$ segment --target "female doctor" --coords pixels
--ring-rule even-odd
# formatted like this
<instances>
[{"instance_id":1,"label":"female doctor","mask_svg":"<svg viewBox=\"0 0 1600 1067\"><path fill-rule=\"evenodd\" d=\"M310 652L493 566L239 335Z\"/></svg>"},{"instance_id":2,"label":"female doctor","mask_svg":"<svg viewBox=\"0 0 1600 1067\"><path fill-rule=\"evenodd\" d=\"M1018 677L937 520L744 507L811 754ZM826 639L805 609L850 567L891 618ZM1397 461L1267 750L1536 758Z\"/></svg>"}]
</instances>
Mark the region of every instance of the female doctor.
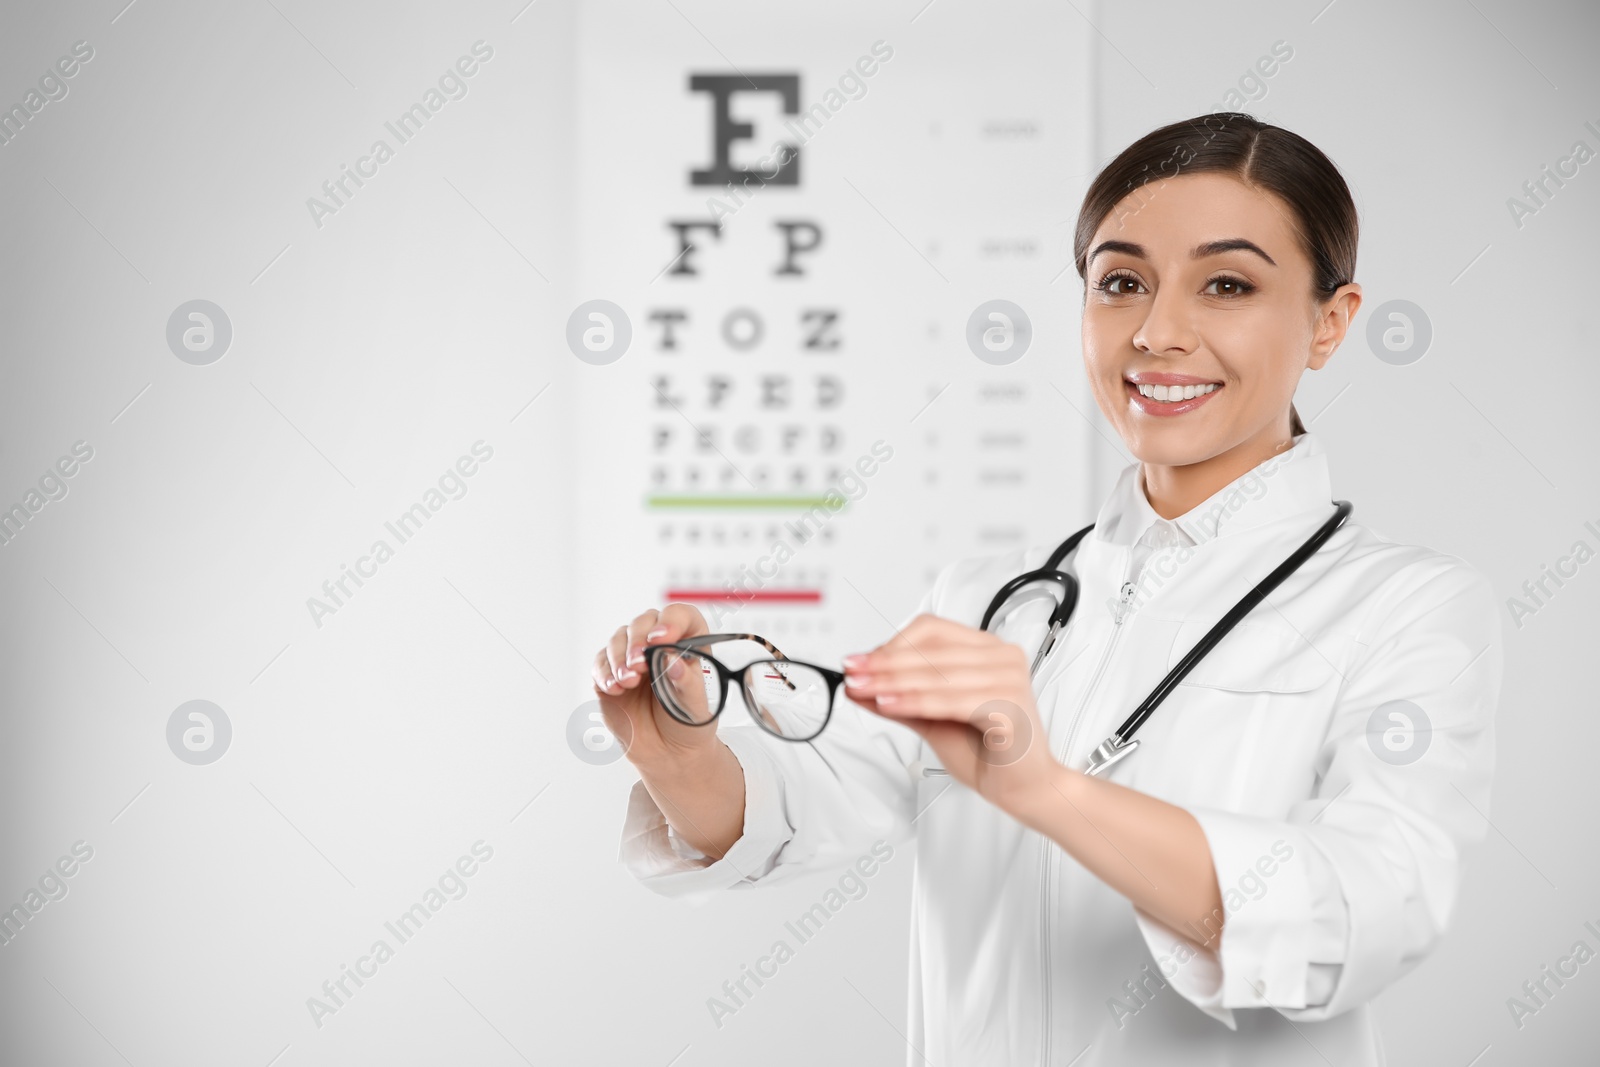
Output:
<instances>
[{"instance_id":1,"label":"female doctor","mask_svg":"<svg viewBox=\"0 0 1600 1067\"><path fill-rule=\"evenodd\" d=\"M1464 845L1484 836L1502 658L1496 601L1485 578L1458 557L1389 541L1353 519L1343 525L1187 673L1138 731L1138 751L1091 777L1087 759L1226 611L1334 513L1328 457L1290 403L1302 371L1322 369L1344 338L1359 305L1356 209L1337 167L1303 137L1239 113L1218 113L1158 128L1117 155L1087 189L1075 235L1085 368L1099 407L1134 456L1077 549L1061 564L1082 587L1071 623L1030 678L1052 600L1020 593L980 629L991 596L1012 577L1043 565L1055 544L950 562L892 640L844 660L848 701L812 743L785 743L752 726L688 726L667 715L652 693L642 648L707 632L702 614L684 602L645 611L617 630L592 666L605 717L639 774L623 831L622 860L652 890L683 897L844 868L873 849L915 840L908 1064L1046 1064L1381 1065L1386 1059L1370 1002L1437 946L1454 913Z\"/></svg>"}]
</instances>

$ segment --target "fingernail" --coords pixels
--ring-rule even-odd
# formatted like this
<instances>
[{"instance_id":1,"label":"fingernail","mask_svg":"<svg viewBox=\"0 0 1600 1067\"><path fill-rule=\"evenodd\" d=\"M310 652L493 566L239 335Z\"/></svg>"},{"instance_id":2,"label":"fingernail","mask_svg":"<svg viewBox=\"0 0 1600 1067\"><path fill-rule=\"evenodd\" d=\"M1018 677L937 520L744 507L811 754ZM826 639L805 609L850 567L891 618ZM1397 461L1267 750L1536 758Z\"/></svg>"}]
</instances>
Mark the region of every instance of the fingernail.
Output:
<instances>
[{"instance_id":1,"label":"fingernail","mask_svg":"<svg viewBox=\"0 0 1600 1067\"><path fill-rule=\"evenodd\" d=\"M653 639L664 636L667 632L667 628L661 627L652 630L647 633L647 639Z\"/></svg>"},{"instance_id":2,"label":"fingernail","mask_svg":"<svg viewBox=\"0 0 1600 1067\"><path fill-rule=\"evenodd\" d=\"M844 657L842 662L847 668L859 666L865 663L867 657L866 654L852 654Z\"/></svg>"},{"instance_id":3,"label":"fingernail","mask_svg":"<svg viewBox=\"0 0 1600 1067\"><path fill-rule=\"evenodd\" d=\"M618 675L619 678L624 681L630 681L637 677L637 672L631 669L624 668Z\"/></svg>"},{"instance_id":4,"label":"fingernail","mask_svg":"<svg viewBox=\"0 0 1600 1067\"><path fill-rule=\"evenodd\" d=\"M895 704L899 698L895 695L886 693L878 695L875 699L877 704L881 706L887 706Z\"/></svg>"},{"instance_id":5,"label":"fingernail","mask_svg":"<svg viewBox=\"0 0 1600 1067\"><path fill-rule=\"evenodd\" d=\"M627 664L637 664L644 662L644 653L642 647L635 646L629 650L626 659Z\"/></svg>"},{"instance_id":6,"label":"fingernail","mask_svg":"<svg viewBox=\"0 0 1600 1067\"><path fill-rule=\"evenodd\" d=\"M866 674L852 673L846 673L846 683L849 687L859 689L869 685L871 681L871 676Z\"/></svg>"}]
</instances>

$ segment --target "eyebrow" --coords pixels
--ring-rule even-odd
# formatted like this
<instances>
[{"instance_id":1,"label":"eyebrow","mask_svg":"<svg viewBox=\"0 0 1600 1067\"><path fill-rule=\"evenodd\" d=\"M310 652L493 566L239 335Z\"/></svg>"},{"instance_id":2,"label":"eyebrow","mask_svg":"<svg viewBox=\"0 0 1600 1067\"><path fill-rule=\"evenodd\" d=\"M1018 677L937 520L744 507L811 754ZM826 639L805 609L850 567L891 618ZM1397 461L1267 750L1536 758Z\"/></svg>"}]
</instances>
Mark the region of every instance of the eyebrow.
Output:
<instances>
[{"instance_id":1,"label":"eyebrow","mask_svg":"<svg viewBox=\"0 0 1600 1067\"><path fill-rule=\"evenodd\" d=\"M1255 243L1243 238L1228 238L1203 243L1191 250L1191 258L1200 259L1231 251L1248 251L1257 255L1273 266L1277 266L1276 262ZM1090 254L1089 261L1105 252L1119 252L1142 259L1148 259L1145 249L1139 244L1118 240L1107 240L1098 245Z\"/></svg>"}]
</instances>

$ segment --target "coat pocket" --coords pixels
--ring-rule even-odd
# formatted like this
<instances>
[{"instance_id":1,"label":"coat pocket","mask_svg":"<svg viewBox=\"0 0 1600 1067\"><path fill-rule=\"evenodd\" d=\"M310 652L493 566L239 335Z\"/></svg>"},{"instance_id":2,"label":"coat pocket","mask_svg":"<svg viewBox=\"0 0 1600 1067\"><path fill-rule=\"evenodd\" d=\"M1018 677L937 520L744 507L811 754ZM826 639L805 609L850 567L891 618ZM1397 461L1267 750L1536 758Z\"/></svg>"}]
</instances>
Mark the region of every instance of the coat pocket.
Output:
<instances>
[{"instance_id":1,"label":"coat pocket","mask_svg":"<svg viewBox=\"0 0 1600 1067\"><path fill-rule=\"evenodd\" d=\"M1280 787L1290 767L1308 767L1325 722L1325 699L1318 689L1337 677L1334 665L1292 628L1275 620L1239 622L1180 682L1149 721L1152 751L1163 755L1149 762L1132 784L1179 804L1205 804L1233 811L1254 810ZM1184 621L1177 628L1167 660L1167 671L1173 669L1211 627L1199 621Z\"/></svg>"},{"instance_id":2,"label":"coat pocket","mask_svg":"<svg viewBox=\"0 0 1600 1067\"><path fill-rule=\"evenodd\" d=\"M1291 627L1280 622L1243 620L1234 627L1181 679L1180 686L1243 692L1305 692L1321 687L1336 670L1328 656ZM1172 670L1209 630L1211 624L1200 621L1185 621L1178 626L1167 661L1167 671Z\"/></svg>"}]
</instances>

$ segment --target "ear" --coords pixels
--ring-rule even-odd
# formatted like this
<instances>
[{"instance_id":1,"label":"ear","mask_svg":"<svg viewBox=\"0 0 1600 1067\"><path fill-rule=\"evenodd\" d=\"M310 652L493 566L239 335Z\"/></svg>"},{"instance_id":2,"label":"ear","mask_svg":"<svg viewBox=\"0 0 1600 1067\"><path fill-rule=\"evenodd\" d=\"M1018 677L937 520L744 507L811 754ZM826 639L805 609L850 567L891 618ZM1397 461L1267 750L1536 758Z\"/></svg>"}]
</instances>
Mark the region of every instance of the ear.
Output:
<instances>
[{"instance_id":1,"label":"ear","mask_svg":"<svg viewBox=\"0 0 1600 1067\"><path fill-rule=\"evenodd\" d=\"M1320 370L1328 361L1345 338L1351 323L1362 301L1361 288L1357 283L1349 283L1339 288L1320 308L1307 367L1312 370Z\"/></svg>"}]
</instances>

